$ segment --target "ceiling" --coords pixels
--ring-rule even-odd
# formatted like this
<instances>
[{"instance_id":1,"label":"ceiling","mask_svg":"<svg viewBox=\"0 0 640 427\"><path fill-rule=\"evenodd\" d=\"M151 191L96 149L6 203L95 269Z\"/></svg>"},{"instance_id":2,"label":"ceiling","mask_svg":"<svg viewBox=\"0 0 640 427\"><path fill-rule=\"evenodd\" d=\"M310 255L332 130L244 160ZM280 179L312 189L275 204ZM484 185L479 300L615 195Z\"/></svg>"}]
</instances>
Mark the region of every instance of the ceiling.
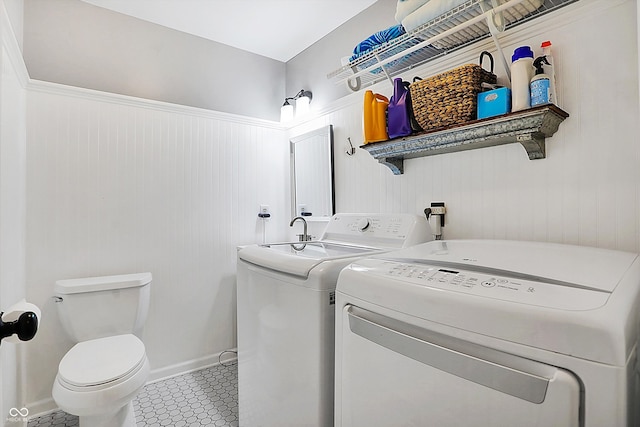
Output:
<instances>
[{"instance_id":1,"label":"ceiling","mask_svg":"<svg viewBox=\"0 0 640 427\"><path fill-rule=\"evenodd\" d=\"M345 22L378 0L82 0L88 3L198 36L281 61L286 62Z\"/></svg>"}]
</instances>

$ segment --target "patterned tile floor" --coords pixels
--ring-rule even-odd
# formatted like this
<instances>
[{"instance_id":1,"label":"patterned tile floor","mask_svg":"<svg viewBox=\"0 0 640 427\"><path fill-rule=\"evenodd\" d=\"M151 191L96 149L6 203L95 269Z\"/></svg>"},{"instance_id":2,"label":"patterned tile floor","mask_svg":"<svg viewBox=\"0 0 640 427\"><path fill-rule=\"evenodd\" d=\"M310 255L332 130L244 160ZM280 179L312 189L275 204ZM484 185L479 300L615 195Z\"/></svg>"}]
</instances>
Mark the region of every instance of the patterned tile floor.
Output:
<instances>
[{"instance_id":1,"label":"patterned tile floor","mask_svg":"<svg viewBox=\"0 0 640 427\"><path fill-rule=\"evenodd\" d=\"M137 427L158 427L162 426L181 427L238 427L237 391L237 365L233 361L146 385L134 401ZM32 419L28 423L28 427L78 427L78 417L59 411Z\"/></svg>"}]
</instances>

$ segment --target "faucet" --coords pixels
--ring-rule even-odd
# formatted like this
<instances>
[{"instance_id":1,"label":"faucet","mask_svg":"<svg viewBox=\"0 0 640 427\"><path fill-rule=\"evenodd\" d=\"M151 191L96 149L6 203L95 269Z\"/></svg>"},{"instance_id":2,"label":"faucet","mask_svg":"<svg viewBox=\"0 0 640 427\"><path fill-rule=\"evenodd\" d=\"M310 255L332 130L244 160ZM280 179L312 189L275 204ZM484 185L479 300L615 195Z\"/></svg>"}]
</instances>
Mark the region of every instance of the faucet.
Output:
<instances>
[{"instance_id":1,"label":"faucet","mask_svg":"<svg viewBox=\"0 0 640 427\"><path fill-rule=\"evenodd\" d=\"M298 234L299 241L304 242L311 241L311 237L307 233L307 223L305 219L301 216L300 216L293 218L290 223L291 228L297 220L301 220L303 223L303 234Z\"/></svg>"}]
</instances>

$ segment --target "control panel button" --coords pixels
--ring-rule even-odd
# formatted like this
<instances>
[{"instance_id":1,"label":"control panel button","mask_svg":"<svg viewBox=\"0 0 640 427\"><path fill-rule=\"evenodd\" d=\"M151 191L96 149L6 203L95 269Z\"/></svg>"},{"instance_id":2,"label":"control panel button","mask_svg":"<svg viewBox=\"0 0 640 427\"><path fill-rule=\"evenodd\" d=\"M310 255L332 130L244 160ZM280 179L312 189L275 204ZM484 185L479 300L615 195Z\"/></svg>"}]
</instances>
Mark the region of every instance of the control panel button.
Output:
<instances>
[{"instance_id":1,"label":"control panel button","mask_svg":"<svg viewBox=\"0 0 640 427\"><path fill-rule=\"evenodd\" d=\"M369 228L371 224L369 219L367 218L362 218L358 221L357 226L357 228L361 231L365 231Z\"/></svg>"}]
</instances>

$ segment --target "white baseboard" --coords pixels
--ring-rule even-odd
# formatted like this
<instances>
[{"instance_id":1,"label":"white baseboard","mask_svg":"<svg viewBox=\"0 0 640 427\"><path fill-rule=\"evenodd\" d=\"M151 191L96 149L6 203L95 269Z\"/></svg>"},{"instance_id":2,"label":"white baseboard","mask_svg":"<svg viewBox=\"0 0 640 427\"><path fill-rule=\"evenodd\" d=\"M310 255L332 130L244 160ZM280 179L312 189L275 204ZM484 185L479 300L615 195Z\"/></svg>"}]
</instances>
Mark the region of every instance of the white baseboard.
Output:
<instances>
[{"instance_id":1,"label":"white baseboard","mask_svg":"<svg viewBox=\"0 0 640 427\"><path fill-rule=\"evenodd\" d=\"M222 352L200 358L187 361L161 368L153 369L150 373L147 384L153 383L171 378L177 376L196 371L220 364L233 361L237 359L237 349L226 350ZM30 403L26 406L29 410L29 419L36 418L60 410L52 397L35 402Z\"/></svg>"},{"instance_id":2,"label":"white baseboard","mask_svg":"<svg viewBox=\"0 0 640 427\"><path fill-rule=\"evenodd\" d=\"M16 420L10 419L12 420L8 420L3 424L4 426L5 427L27 427L28 423L26 419L20 420Z\"/></svg>"},{"instance_id":3,"label":"white baseboard","mask_svg":"<svg viewBox=\"0 0 640 427\"><path fill-rule=\"evenodd\" d=\"M187 361L161 368L152 370L149 377L147 384L165 380L170 378L206 368L237 359L237 349L233 348L213 355Z\"/></svg>"},{"instance_id":4,"label":"white baseboard","mask_svg":"<svg viewBox=\"0 0 640 427\"><path fill-rule=\"evenodd\" d=\"M52 397L35 402L31 402L26 406L29 410L29 414L28 419L30 420L56 411L59 409L56 404Z\"/></svg>"}]
</instances>

